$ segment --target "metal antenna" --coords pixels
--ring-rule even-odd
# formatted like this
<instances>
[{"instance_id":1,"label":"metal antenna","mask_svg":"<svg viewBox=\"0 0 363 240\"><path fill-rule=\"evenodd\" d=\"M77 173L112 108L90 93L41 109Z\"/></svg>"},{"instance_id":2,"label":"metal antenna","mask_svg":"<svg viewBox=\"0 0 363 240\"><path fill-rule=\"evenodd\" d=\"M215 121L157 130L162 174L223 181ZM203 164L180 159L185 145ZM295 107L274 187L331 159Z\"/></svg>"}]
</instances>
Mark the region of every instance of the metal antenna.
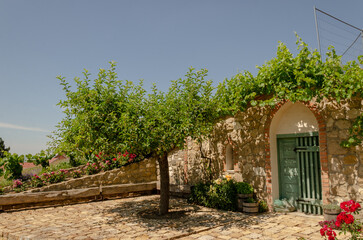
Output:
<instances>
[{"instance_id":1,"label":"metal antenna","mask_svg":"<svg viewBox=\"0 0 363 240\"><path fill-rule=\"evenodd\" d=\"M322 56L320 42L319 32L317 19L316 12L316 8L314 5L314 12L315 22L317 37L318 44L318 48L320 55L321 60L322 60Z\"/></svg>"}]
</instances>

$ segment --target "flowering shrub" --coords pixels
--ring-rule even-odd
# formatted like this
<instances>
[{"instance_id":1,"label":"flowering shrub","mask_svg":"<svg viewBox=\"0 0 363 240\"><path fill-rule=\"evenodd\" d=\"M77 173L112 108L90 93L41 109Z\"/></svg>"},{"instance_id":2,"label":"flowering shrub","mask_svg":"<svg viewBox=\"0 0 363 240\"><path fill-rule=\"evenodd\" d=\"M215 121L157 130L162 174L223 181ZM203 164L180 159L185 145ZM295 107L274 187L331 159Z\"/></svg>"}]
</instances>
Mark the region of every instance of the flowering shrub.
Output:
<instances>
[{"instance_id":1,"label":"flowering shrub","mask_svg":"<svg viewBox=\"0 0 363 240\"><path fill-rule=\"evenodd\" d=\"M80 170L75 170L71 172L71 176L74 178L80 178L83 174L84 173Z\"/></svg>"},{"instance_id":2,"label":"flowering shrub","mask_svg":"<svg viewBox=\"0 0 363 240\"><path fill-rule=\"evenodd\" d=\"M66 174L69 172L66 170L62 169L57 172L44 173L43 172L42 177L46 182L53 183L57 183L65 180L66 176Z\"/></svg>"},{"instance_id":3,"label":"flowering shrub","mask_svg":"<svg viewBox=\"0 0 363 240\"><path fill-rule=\"evenodd\" d=\"M363 228L362 224L359 220L355 219L351 213L359 214L360 208L361 208L360 204L352 200L344 202L339 205L343 211L338 215L336 221L329 221L321 222L322 227L320 230L320 235L330 240L337 239L336 234L333 229L340 230L339 234L345 233L349 232L351 235L351 239L362 239L362 228Z\"/></svg>"},{"instance_id":4,"label":"flowering shrub","mask_svg":"<svg viewBox=\"0 0 363 240\"><path fill-rule=\"evenodd\" d=\"M333 228L326 226L328 225L324 225L323 228L320 229L320 232L321 236L325 236L328 237L328 240L335 240L336 234L332 229Z\"/></svg>"},{"instance_id":5,"label":"flowering shrub","mask_svg":"<svg viewBox=\"0 0 363 240\"><path fill-rule=\"evenodd\" d=\"M24 190L24 188L23 183L21 179L17 179L13 181L13 187L14 191L19 192Z\"/></svg>"},{"instance_id":6,"label":"flowering shrub","mask_svg":"<svg viewBox=\"0 0 363 240\"><path fill-rule=\"evenodd\" d=\"M103 164L99 162L94 162L92 163L88 162L85 167L84 169L87 174L90 175L98 173L102 170L103 166Z\"/></svg>"},{"instance_id":7,"label":"flowering shrub","mask_svg":"<svg viewBox=\"0 0 363 240\"><path fill-rule=\"evenodd\" d=\"M13 188L18 188L22 187L23 183L20 179L16 179L18 180L14 180L13 183Z\"/></svg>"},{"instance_id":8,"label":"flowering shrub","mask_svg":"<svg viewBox=\"0 0 363 240\"><path fill-rule=\"evenodd\" d=\"M36 174L35 174L31 180L31 186L34 187L41 187L45 185L46 183L46 181L42 179Z\"/></svg>"}]
</instances>

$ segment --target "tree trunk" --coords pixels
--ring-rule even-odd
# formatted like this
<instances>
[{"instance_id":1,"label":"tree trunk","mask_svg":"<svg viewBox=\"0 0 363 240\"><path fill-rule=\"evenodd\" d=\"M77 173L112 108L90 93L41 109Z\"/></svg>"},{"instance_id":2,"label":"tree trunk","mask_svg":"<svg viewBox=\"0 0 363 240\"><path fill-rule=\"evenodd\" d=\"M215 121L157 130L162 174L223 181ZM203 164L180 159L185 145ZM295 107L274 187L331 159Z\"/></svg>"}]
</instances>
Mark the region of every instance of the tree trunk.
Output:
<instances>
[{"instance_id":1,"label":"tree trunk","mask_svg":"<svg viewBox=\"0 0 363 240\"><path fill-rule=\"evenodd\" d=\"M165 153L162 157L158 159L159 164L160 178L160 198L159 213L160 215L164 215L168 213L169 205L169 199L170 195L169 190L169 184L170 180L169 173L169 168L168 164L167 153Z\"/></svg>"}]
</instances>

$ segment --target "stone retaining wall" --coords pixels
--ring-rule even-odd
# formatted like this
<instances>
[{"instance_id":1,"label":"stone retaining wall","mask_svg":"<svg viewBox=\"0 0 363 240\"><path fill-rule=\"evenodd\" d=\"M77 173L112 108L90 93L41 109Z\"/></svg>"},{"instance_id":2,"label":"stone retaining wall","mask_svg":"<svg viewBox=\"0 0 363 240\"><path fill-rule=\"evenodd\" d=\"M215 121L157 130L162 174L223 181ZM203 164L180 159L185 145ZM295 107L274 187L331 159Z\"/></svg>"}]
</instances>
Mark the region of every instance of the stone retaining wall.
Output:
<instances>
[{"instance_id":1,"label":"stone retaining wall","mask_svg":"<svg viewBox=\"0 0 363 240\"><path fill-rule=\"evenodd\" d=\"M16 194L8 194L0 197L0 210L10 210L24 208L44 206L50 206L61 205L91 201L97 201L117 197L124 197L140 195L151 194L156 192L156 182L147 183L125 184L86 188L55 191L35 192L24 192Z\"/></svg>"},{"instance_id":2,"label":"stone retaining wall","mask_svg":"<svg viewBox=\"0 0 363 240\"><path fill-rule=\"evenodd\" d=\"M103 172L93 175L87 175L80 178L67 180L63 182L29 190L24 192L4 195L0 196L0 208L3 210L37 206L60 204L82 202L89 200L101 200L106 197L127 196L131 193L150 193L156 190L156 182L157 178L156 169L156 161L153 159L145 159L145 160L122 167L119 169Z\"/></svg>"},{"instance_id":3,"label":"stone retaining wall","mask_svg":"<svg viewBox=\"0 0 363 240\"><path fill-rule=\"evenodd\" d=\"M86 188L103 186L119 184L142 183L157 181L156 172L156 161L153 159L145 159L145 160L122 167L120 169L116 169L92 175L86 175L80 178L73 179L55 184L50 185L39 188L29 190L29 192L38 192L55 191Z\"/></svg>"}]
</instances>

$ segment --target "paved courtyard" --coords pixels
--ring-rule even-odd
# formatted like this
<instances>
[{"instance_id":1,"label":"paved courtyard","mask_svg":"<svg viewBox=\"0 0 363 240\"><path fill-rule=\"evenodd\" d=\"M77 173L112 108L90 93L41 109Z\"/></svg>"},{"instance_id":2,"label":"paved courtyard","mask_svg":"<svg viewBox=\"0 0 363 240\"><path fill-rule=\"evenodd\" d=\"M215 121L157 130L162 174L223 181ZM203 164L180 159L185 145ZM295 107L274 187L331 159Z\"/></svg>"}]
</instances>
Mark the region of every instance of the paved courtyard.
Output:
<instances>
[{"instance_id":1,"label":"paved courtyard","mask_svg":"<svg viewBox=\"0 0 363 240\"><path fill-rule=\"evenodd\" d=\"M298 239L302 236L306 239L321 239L318 222L322 220L322 216L311 216L299 213L279 214L265 214L254 216L239 213L216 210L189 204L183 199L171 199L170 205L173 213L169 219L154 219L150 213L150 209L155 209L158 205L159 195L146 196L70 205L0 213L0 239L135 239L197 239L201 240L228 239Z\"/></svg>"}]
</instances>

